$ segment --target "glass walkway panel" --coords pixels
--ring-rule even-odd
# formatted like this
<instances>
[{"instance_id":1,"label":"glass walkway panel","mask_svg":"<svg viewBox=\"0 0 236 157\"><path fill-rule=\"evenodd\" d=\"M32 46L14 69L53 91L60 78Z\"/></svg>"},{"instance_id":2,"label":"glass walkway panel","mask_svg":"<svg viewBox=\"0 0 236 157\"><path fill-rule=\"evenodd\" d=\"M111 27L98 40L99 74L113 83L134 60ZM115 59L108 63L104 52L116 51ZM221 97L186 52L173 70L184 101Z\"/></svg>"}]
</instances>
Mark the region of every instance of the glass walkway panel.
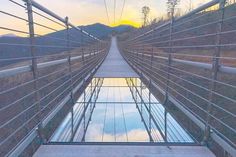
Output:
<instances>
[{"instance_id":1,"label":"glass walkway panel","mask_svg":"<svg viewBox=\"0 0 236 157\"><path fill-rule=\"evenodd\" d=\"M194 140L188 133L175 119L153 95L139 78L93 78L84 92L76 102L73 108L57 129L51 138L51 142L157 142L164 143L162 142L175 143L194 143Z\"/></svg>"}]
</instances>

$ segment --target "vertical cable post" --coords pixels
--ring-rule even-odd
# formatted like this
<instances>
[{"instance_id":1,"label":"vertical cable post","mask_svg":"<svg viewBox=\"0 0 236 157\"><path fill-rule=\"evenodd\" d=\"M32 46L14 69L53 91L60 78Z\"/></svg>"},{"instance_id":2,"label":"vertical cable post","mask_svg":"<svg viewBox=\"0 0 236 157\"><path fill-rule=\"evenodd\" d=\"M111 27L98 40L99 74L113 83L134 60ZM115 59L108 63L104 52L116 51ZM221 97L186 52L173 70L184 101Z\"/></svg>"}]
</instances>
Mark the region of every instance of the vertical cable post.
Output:
<instances>
[{"instance_id":1,"label":"vertical cable post","mask_svg":"<svg viewBox=\"0 0 236 157\"><path fill-rule=\"evenodd\" d=\"M95 47L91 50L93 51L89 51L89 58L90 60L93 52L95 53L96 51L96 44L92 47Z\"/></svg>"},{"instance_id":2,"label":"vertical cable post","mask_svg":"<svg viewBox=\"0 0 236 157\"><path fill-rule=\"evenodd\" d=\"M136 61L138 64L139 60L139 52L140 51L136 50Z\"/></svg>"},{"instance_id":3,"label":"vertical cable post","mask_svg":"<svg viewBox=\"0 0 236 157\"><path fill-rule=\"evenodd\" d=\"M135 78L135 83L137 88L136 88L135 92L135 96L136 104L138 103L137 96L138 96L137 89L138 91L137 78Z\"/></svg>"},{"instance_id":4,"label":"vertical cable post","mask_svg":"<svg viewBox=\"0 0 236 157\"><path fill-rule=\"evenodd\" d=\"M221 0L219 3L219 17L220 19L217 25L216 40L215 45L215 50L212 57L212 62L211 79L212 79L210 88L209 97L209 102L207 108L207 114L205 128L203 142L201 143L206 144L208 144L208 141L211 133L210 122L211 124L212 108L212 102L213 104L215 100L214 97L214 93L216 89L216 81L218 76L218 72L220 67L220 62L221 48L220 43L221 45L221 35L223 24L224 16L225 12L225 8L226 0Z\"/></svg>"},{"instance_id":5,"label":"vertical cable post","mask_svg":"<svg viewBox=\"0 0 236 157\"><path fill-rule=\"evenodd\" d=\"M70 43L69 27L69 19L67 16L65 19L66 35L66 43L67 51L68 55L67 58L69 73L70 84L69 86L70 94L71 102L70 100L71 106L71 137L70 141L74 140L73 139L74 131L74 114L73 107L74 103L73 88L72 73L72 67L71 58Z\"/></svg>"},{"instance_id":6,"label":"vertical cable post","mask_svg":"<svg viewBox=\"0 0 236 157\"><path fill-rule=\"evenodd\" d=\"M141 96L140 95L141 99L141 115L143 112L143 98L142 100L143 96L143 83L141 78L140 94ZM141 76L142 78L142 74L141 72Z\"/></svg>"},{"instance_id":7,"label":"vertical cable post","mask_svg":"<svg viewBox=\"0 0 236 157\"><path fill-rule=\"evenodd\" d=\"M83 80L84 92L83 93L84 97L82 98L84 99L83 103L84 101L83 106L83 135L82 142L85 142L85 138L86 126L86 103L87 105L86 98L86 89L85 82L86 82L84 78Z\"/></svg>"},{"instance_id":8,"label":"vertical cable post","mask_svg":"<svg viewBox=\"0 0 236 157\"><path fill-rule=\"evenodd\" d=\"M35 96L36 105L38 106L39 122L38 129L37 127L38 134L41 140L41 142L46 143L46 140L44 136L42 124L42 109L40 101L39 85L38 78L38 74L37 61L35 53L35 36L33 12L32 6L32 2L31 0L27 0L25 1L27 6L28 22L29 33L30 43L30 51L32 59L32 70L34 82L34 86Z\"/></svg>"},{"instance_id":9,"label":"vertical cable post","mask_svg":"<svg viewBox=\"0 0 236 157\"><path fill-rule=\"evenodd\" d=\"M95 50L94 55L97 51L98 53L100 49L100 44L101 43L97 42L97 50Z\"/></svg>"},{"instance_id":10,"label":"vertical cable post","mask_svg":"<svg viewBox=\"0 0 236 157\"><path fill-rule=\"evenodd\" d=\"M84 41L83 36L84 38L83 33L81 29L81 45L80 45L82 49L81 48L82 54L82 65L84 65L84 59L85 61L84 56L84 42L83 44Z\"/></svg>"},{"instance_id":11,"label":"vertical cable post","mask_svg":"<svg viewBox=\"0 0 236 157\"><path fill-rule=\"evenodd\" d=\"M90 85L90 92L92 95L92 97L96 94L95 92L93 93L93 80L92 78ZM92 114L93 106L93 101L92 103L91 100L89 106L90 104L90 114ZM94 100L91 98L92 101ZM97 84L94 85L95 87L96 85ZM91 122L91 119L90 120Z\"/></svg>"},{"instance_id":12,"label":"vertical cable post","mask_svg":"<svg viewBox=\"0 0 236 157\"><path fill-rule=\"evenodd\" d=\"M165 129L164 140L165 142L169 142L167 140L167 134L168 136L167 131L168 127L167 126L167 112L165 108L164 111L165 109L164 116L164 125Z\"/></svg>"},{"instance_id":13,"label":"vertical cable post","mask_svg":"<svg viewBox=\"0 0 236 157\"><path fill-rule=\"evenodd\" d=\"M174 9L175 11L174 7L172 10L171 8L171 19L170 23L169 38L169 46L168 59L167 63L168 67L167 72L167 81L165 93L165 98L164 102L165 104L168 100L169 91L170 79L170 74L171 68L170 68L172 60L172 51L173 53L172 45L173 47L172 38L174 37L172 37L174 21Z\"/></svg>"},{"instance_id":14,"label":"vertical cable post","mask_svg":"<svg viewBox=\"0 0 236 157\"><path fill-rule=\"evenodd\" d=\"M149 106L149 133L151 136L152 132L152 127L151 122L152 114L151 111L152 113L151 102L151 91L150 93L151 87L151 83L152 83L150 78L149 85L149 92L148 96ZM150 142L153 142L153 138L150 138Z\"/></svg>"},{"instance_id":15,"label":"vertical cable post","mask_svg":"<svg viewBox=\"0 0 236 157\"><path fill-rule=\"evenodd\" d=\"M152 49L151 52L152 50L151 58L150 65L151 73L153 69L153 65L154 53L154 49L152 45Z\"/></svg>"}]
</instances>

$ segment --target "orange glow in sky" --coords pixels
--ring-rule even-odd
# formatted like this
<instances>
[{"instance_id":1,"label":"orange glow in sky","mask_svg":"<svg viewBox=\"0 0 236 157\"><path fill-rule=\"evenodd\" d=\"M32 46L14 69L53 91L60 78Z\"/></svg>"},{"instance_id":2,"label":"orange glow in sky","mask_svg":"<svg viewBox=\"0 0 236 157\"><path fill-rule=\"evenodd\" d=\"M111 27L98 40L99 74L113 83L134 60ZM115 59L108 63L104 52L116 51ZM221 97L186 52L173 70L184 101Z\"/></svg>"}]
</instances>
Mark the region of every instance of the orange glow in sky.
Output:
<instances>
[{"instance_id":1,"label":"orange glow in sky","mask_svg":"<svg viewBox=\"0 0 236 157\"><path fill-rule=\"evenodd\" d=\"M121 25L130 25L137 28L140 27L141 24L137 22L130 20L122 20L120 21L115 24L114 23L109 26L113 27Z\"/></svg>"},{"instance_id":2,"label":"orange glow in sky","mask_svg":"<svg viewBox=\"0 0 236 157\"><path fill-rule=\"evenodd\" d=\"M166 16L166 0L127 0L122 15L121 12L122 12L123 0L116 1L116 9L115 20L114 17L114 0L106 0L108 11L108 19L107 17L105 8L103 0L34 0L44 6L55 13L61 17L69 17L70 22L77 26L82 25L86 25L96 23L100 23L111 26L117 26L123 24L127 25L131 25L135 27L140 27L142 24L142 15L141 10L143 6L149 6L151 11L149 17L151 19ZM10 17L6 15L0 13L0 26L8 28L15 29L28 32L28 26L27 22L18 20ZM27 20L27 15L25 9L18 6L12 3L8 0L1 0L0 5L0 10L19 16ZM65 29L49 21L34 15L35 22L42 24L57 30ZM53 32L52 30L46 29L41 27L35 26L35 33L42 35ZM4 30L0 28L0 34L7 34L12 33L21 36L28 36L23 34ZM195 7L210 0L191 0ZM189 0L182 0L180 6L182 10L186 9L188 6ZM24 5L23 1L19 0L20 4ZM39 10L35 9L36 10L41 13Z\"/></svg>"}]
</instances>

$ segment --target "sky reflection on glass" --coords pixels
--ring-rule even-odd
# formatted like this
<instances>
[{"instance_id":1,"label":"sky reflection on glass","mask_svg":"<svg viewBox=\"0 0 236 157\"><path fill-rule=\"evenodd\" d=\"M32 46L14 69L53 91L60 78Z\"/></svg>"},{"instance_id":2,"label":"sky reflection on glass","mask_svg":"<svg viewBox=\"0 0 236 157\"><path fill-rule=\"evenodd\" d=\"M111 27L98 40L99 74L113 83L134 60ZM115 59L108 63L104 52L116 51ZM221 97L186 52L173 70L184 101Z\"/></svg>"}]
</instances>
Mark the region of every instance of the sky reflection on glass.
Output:
<instances>
[{"instance_id":1,"label":"sky reflection on glass","mask_svg":"<svg viewBox=\"0 0 236 157\"><path fill-rule=\"evenodd\" d=\"M148 142L149 138L144 126L141 121L140 115L137 111L136 107L128 86L125 79L120 79L104 79L97 101L96 107L93 114L92 119L89 125L86 135L85 141L94 142Z\"/></svg>"},{"instance_id":2,"label":"sky reflection on glass","mask_svg":"<svg viewBox=\"0 0 236 157\"><path fill-rule=\"evenodd\" d=\"M111 78L100 79L100 83L97 87L95 85L98 80L94 78L88 86L85 91L77 101L73 109L73 126L72 123L72 114L69 113L53 135L51 141L56 142L79 142L83 141L88 142L150 142L151 139L155 142L194 142L190 136L179 124L165 109L151 93L149 103L149 90L139 79ZM81 116L85 108L84 104L88 104L88 108L84 117ZM151 108L151 112L148 112L148 107ZM152 118L150 122L150 114Z\"/></svg>"}]
</instances>

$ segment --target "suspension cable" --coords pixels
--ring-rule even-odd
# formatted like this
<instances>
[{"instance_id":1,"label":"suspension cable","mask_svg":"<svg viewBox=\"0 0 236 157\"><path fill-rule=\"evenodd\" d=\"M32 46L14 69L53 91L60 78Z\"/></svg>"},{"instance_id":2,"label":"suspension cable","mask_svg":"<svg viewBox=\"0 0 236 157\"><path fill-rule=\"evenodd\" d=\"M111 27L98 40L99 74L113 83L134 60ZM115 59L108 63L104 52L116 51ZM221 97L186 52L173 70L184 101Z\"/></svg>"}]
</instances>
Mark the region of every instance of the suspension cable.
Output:
<instances>
[{"instance_id":1,"label":"suspension cable","mask_svg":"<svg viewBox=\"0 0 236 157\"><path fill-rule=\"evenodd\" d=\"M123 0L123 4L120 17L119 21L121 22L124 10L126 2L126 0Z\"/></svg>"},{"instance_id":2,"label":"suspension cable","mask_svg":"<svg viewBox=\"0 0 236 157\"><path fill-rule=\"evenodd\" d=\"M116 23L116 0L114 0L114 26Z\"/></svg>"},{"instance_id":3,"label":"suspension cable","mask_svg":"<svg viewBox=\"0 0 236 157\"><path fill-rule=\"evenodd\" d=\"M106 12L107 20L110 25L110 20L109 16L108 9L107 5L106 0L104 0L104 4Z\"/></svg>"}]
</instances>

